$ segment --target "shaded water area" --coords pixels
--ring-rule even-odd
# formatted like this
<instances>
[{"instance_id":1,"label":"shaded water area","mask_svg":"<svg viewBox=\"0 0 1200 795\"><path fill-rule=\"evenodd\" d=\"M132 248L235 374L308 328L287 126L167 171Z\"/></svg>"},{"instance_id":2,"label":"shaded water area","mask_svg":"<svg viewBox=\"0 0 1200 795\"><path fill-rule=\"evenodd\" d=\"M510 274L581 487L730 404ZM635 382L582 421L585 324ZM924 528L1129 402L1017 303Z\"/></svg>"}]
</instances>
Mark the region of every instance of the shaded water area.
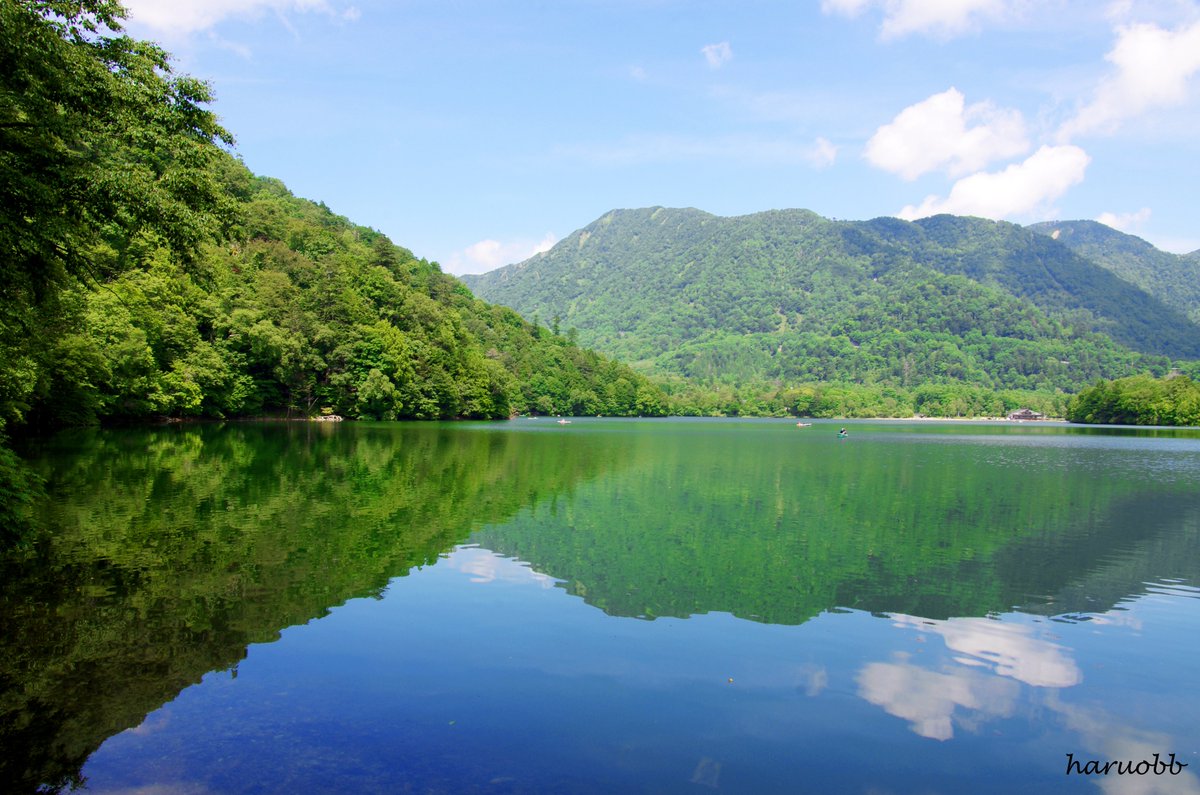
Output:
<instances>
[{"instance_id":1,"label":"shaded water area","mask_svg":"<svg viewBox=\"0 0 1200 795\"><path fill-rule=\"evenodd\" d=\"M76 432L56 436L24 451L48 485L33 543L0 558L0 775L14 793L82 788L97 793L427 792L432 793L768 793L1148 792L1200 794L1200 690L1194 683L1200 623L1200 431L1077 427L1050 424L858 423L807 427L771 420L576 420L567 426L544 420L455 424L249 424ZM1088 775L1086 762L1156 760L1176 760L1172 770Z\"/></svg>"}]
</instances>

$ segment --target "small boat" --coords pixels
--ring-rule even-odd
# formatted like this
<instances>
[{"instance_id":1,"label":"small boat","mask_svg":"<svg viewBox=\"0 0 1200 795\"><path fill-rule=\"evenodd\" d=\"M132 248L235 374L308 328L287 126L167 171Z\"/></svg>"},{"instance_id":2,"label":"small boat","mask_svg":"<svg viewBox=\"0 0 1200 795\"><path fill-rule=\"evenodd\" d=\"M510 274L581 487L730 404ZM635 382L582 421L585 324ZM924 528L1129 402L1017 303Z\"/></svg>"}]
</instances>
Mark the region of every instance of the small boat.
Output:
<instances>
[{"instance_id":1,"label":"small boat","mask_svg":"<svg viewBox=\"0 0 1200 795\"><path fill-rule=\"evenodd\" d=\"M811 427L813 423L798 422L796 427Z\"/></svg>"},{"instance_id":2,"label":"small boat","mask_svg":"<svg viewBox=\"0 0 1200 795\"><path fill-rule=\"evenodd\" d=\"M570 424L570 420L564 419L560 419L556 422L561 425Z\"/></svg>"}]
</instances>

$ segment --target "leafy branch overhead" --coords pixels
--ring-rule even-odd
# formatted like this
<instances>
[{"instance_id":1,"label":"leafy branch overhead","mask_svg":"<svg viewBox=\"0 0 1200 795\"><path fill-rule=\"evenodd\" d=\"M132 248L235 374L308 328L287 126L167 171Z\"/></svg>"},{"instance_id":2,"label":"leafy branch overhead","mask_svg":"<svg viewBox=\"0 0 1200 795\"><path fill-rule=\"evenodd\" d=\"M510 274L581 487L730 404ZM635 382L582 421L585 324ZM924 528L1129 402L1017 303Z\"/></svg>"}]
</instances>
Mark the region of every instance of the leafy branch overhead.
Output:
<instances>
[{"instance_id":1,"label":"leafy branch overhead","mask_svg":"<svg viewBox=\"0 0 1200 795\"><path fill-rule=\"evenodd\" d=\"M122 260L103 262L96 250L106 245L122 251L139 232L156 234L182 259L193 257L201 241L212 234L227 203L211 165L232 138L205 106L212 98L207 84L172 72L167 52L153 44L121 35L121 6L114 2L22 2L2 0L0 7L0 176L7 204L0 221L0 236L6 292L28 291L28 300L39 300L69 276L100 279Z\"/></svg>"}]
</instances>

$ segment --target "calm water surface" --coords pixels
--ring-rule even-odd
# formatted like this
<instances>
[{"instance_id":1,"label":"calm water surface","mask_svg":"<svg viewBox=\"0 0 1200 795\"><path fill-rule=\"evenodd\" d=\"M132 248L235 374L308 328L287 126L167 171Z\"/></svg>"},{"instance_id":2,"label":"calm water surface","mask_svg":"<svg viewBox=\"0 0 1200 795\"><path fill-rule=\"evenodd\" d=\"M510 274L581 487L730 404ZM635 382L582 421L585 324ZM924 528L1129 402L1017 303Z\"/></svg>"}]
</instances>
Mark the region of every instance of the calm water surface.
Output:
<instances>
[{"instance_id":1,"label":"calm water surface","mask_svg":"<svg viewBox=\"0 0 1200 795\"><path fill-rule=\"evenodd\" d=\"M992 792L1200 793L1200 687L1196 686L1200 609L1200 432L1028 424L848 423L849 439L837 439L838 424L719 420L596 420L445 425L257 424L71 433L28 451L50 493L36 513L44 538L0 560L0 776L17 793L63 789L143 795L233 793L939 793ZM1068 754L1081 761L1176 759L1175 774L1067 775Z\"/></svg>"}]
</instances>

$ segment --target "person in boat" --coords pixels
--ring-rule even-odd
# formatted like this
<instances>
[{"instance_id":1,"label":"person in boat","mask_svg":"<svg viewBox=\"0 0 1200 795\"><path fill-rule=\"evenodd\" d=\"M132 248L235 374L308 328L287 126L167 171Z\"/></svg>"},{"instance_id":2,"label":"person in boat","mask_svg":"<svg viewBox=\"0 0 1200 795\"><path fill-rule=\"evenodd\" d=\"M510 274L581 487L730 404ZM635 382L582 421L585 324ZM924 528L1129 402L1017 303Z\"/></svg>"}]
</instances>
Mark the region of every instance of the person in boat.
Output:
<instances>
[{"instance_id":1,"label":"person in boat","mask_svg":"<svg viewBox=\"0 0 1200 795\"><path fill-rule=\"evenodd\" d=\"M845 438L849 435L844 427L839 430L838 434L839 438Z\"/></svg>"}]
</instances>

